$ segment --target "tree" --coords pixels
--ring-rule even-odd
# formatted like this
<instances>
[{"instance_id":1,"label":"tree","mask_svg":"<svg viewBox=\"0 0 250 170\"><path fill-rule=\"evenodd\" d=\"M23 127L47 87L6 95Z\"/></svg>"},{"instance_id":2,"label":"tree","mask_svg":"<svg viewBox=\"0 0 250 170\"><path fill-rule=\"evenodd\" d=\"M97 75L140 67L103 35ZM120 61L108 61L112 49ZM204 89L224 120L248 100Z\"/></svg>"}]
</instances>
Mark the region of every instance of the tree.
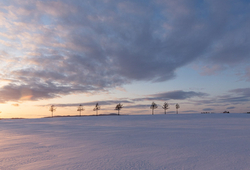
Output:
<instances>
[{"instance_id":1,"label":"tree","mask_svg":"<svg viewBox=\"0 0 250 170\"><path fill-rule=\"evenodd\" d=\"M177 102L176 107L176 114L178 114L178 110L180 107L180 106Z\"/></svg>"},{"instance_id":2,"label":"tree","mask_svg":"<svg viewBox=\"0 0 250 170\"><path fill-rule=\"evenodd\" d=\"M98 115L98 110L100 110L100 107L98 103L96 103L95 108L94 107L93 111L96 111L96 115Z\"/></svg>"},{"instance_id":3,"label":"tree","mask_svg":"<svg viewBox=\"0 0 250 170\"><path fill-rule=\"evenodd\" d=\"M77 107L79 108L76 110L80 112L80 116L81 116L81 111L84 111L84 109L82 105L81 104Z\"/></svg>"},{"instance_id":4,"label":"tree","mask_svg":"<svg viewBox=\"0 0 250 170\"><path fill-rule=\"evenodd\" d=\"M150 105L150 109L152 109L152 115L154 115L154 109L156 109L158 107L156 103L152 102L151 107Z\"/></svg>"},{"instance_id":5,"label":"tree","mask_svg":"<svg viewBox=\"0 0 250 170\"><path fill-rule=\"evenodd\" d=\"M168 108L169 110L169 105L166 101L162 107L165 111L165 115Z\"/></svg>"},{"instance_id":6,"label":"tree","mask_svg":"<svg viewBox=\"0 0 250 170\"><path fill-rule=\"evenodd\" d=\"M56 111L56 107L53 105L52 104L49 110L50 112L51 110L52 116L53 118L53 112Z\"/></svg>"},{"instance_id":7,"label":"tree","mask_svg":"<svg viewBox=\"0 0 250 170\"><path fill-rule=\"evenodd\" d=\"M119 111L118 112L118 115L120 115L119 112L123 107L123 105L119 103L119 104L116 105L115 110Z\"/></svg>"}]
</instances>

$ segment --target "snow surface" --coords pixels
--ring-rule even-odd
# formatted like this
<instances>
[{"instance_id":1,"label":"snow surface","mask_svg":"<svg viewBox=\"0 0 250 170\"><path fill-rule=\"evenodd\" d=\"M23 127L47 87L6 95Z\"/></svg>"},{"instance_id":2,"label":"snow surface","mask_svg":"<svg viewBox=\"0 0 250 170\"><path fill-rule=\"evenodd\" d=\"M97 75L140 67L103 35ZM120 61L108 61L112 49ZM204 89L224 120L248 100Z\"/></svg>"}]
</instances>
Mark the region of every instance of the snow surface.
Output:
<instances>
[{"instance_id":1,"label":"snow surface","mask_svg":"<svg viewBox=\"0 0 250 170\"><path fill-rule=\"evenodd\" d=\"M49 169L62 170L66 169L75 170L99 170L113 169L121 170L126 169L161 170L165 169L170 170L250 170L250 114L182 114L177 115L161 115L119 116L100 116L78 117L47 118L35 119L0 120L0 170L24 169L26 170Z\"/></svg>"}]
</instances>

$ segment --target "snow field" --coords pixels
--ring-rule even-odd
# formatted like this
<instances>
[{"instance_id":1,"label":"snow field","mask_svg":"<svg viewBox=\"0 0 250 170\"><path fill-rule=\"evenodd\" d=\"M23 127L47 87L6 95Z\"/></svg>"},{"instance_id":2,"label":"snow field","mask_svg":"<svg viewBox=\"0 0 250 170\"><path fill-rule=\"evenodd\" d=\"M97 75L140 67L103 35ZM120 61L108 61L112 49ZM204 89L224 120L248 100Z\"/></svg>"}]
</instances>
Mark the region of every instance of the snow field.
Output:
<instances>
[{"instance_id":1,"label":"snow field","mask_svg":"<svg viewBox=\"0 0 250 170\"><path fill-rule=\"evenodd\" d=\"M66 169L79 170L83 169L92 170L125 170L129 169L168 170L234 170L232 169L250 170L250 115L246 114L182 114L177 115L170 115L106 116L74 117L51 118L35 119L0 120L0 170L24 169L22 170L47 169L59 170Z\"/></svg>"}]
</instances>

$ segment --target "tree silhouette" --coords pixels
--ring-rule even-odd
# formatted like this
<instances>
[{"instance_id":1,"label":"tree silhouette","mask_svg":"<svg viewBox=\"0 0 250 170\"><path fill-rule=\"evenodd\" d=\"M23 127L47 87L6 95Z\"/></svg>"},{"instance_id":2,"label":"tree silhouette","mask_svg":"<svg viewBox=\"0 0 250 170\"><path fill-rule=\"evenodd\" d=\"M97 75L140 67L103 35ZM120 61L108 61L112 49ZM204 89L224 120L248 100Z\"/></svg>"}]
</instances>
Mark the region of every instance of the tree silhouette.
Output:
<instances>
[{"instance_id":1,"label":"tree silhouette","mask_svg":"<svg viewBox=\"0 0 250 170\"><path fill-rule=\"evenodd\" d=\"M81 104L77 107L79 108L76 110L80 112L80 116L81 116L81 111L84 111L84 109L82 105Z\"/></svg>"},{"instance_id":2,"label":"tree silhouette","mask_svg":"<svg viewBox=\"0 0 250 170\"><path fill-rule=\"evenodd\" d=\"M96 115L98 115L98 110L100 110L100 107L98 103L96 103L95 108L94 107L93 111L96 111Z\"/></svg>"},{"instance_id":3,"label":"tree silhouette","mask_svg":"<svg viewBox=\"0 0 250 170\"><path fill-rule=\"evenodd\" d=\"M169 110L169 105L166 101L162 107L165 111L165 115L168 108Z\"/></svg>"},{"instance_id":4,"label":"tree silhouette","mask_svg":"<svg viewBox=\"0 0 250 170\"><path fill-rule=\"evenodd\" d=\"M52 116L53 118L53 112L56 111L56 107L53 105L52 104L49 110L50 112L51 110Z\"/></svg>"},{"instance_id":5,"label":"tree silhouette","mask_svg":"<svg viewBox=\"0 0 250 170\"><path fill-rule=\"evenodd\" d=\"M154 115L154 109L156 109L158 107L156 103L152 102L151 107L150 105L150 109L152 109L152 115Z\"/></svg>"},{"instance_id":6,"label":"tree silhouette","mask_svg":"<svg viewBox=\"0 0 250 170\"><path fill-rule=\"evenodd\" d=\"M118 110L118 115L120 115L119 112L123 107L123 105L119 103L119 104L116 105L115 110Z\"/></svg>"},{"instance_id":7,"label":"tree silhouette","mask_svg":"<svg viewBox=\"0 0 250 170\"><path fill-rule=\"evenodd\" d=\"M178 114L178 110L180 107L180 106L177 102L176 107L176 114Z\"/></svg>"}]
</instances>

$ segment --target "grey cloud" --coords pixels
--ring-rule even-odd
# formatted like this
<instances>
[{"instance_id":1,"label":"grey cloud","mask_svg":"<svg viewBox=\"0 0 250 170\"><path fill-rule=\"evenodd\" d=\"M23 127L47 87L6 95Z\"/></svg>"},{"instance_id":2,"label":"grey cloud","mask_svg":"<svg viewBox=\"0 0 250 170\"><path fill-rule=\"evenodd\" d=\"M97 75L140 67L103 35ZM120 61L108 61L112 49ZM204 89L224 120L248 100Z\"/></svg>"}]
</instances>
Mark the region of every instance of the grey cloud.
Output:
<instances>
[{"instance_id":1,"label":"grey cloud","mask_svg":"<svg viewBox=\"0 0 250 170\"><path fill-rule=\"evenodd\" d=\"M1 101L15 101L20 98L21 89L26 88L31 89L33 96L30 100L37 100L65 95L77 92L82 93L109 89L138 80L159 82L175 78L175 70L192 62L199 61L214 64L218 64L220 68L244 63L249 60L250 30L249 32L250 14L247 1L228 1L224 0L214 1L177 1L173 0L165 1L144 1L140 0L134 1L111 0L87 1L67 1L63 0L55 1L31 1L27 2L11 0L7 2L1 2L1 11L4 18L9 18L3 20L4 34L12 46L5 47L13 52L11 58L13 58L12 65L16 66L9 68L10 64L3 65L3 69L10 70L4 74L3 78L10 78L16 81L0 89ZM178 92L153 96L150 100L186 99L196 96L205 96L201 93L191 92L186 93ZM15 53L21 53L24 57L20 59ZM19 35L13 38L6 35ZM8 96L7 92L12 93L13 97Z\"/></svg>"},{"instance_id":2,"label":"grey cloud","mask_svg":"<svg viewBox=\"0 0 250 170\"><path fill-rule=\"evenodd\" d=\"M197 113L197 111L193 110L185 110L187 111L183 111L181 112L188 113Z\"/></svg>"},{"instance_id":3,"label":"grey cloud","mask_svg":"<svg viewBox=\"0 0 250 170\"><path fill-rule=\"evenodd\" d=\"M203 111L213 111L215 109L209 108L204 108Z\"/></svg>"},{"instance_id":4,"label":"grey cloud","mask_svg":"<svg viewBox=\"0 0 250 170\"><path fill-rule=\"evenodd\" d=\"M240 88L236 89L230 90L228 95L220 96L219 97L218 102L227 103L238 104L245 103L250 101L250 88Z\"/></svg>"},{"instance_id":5,"label":"grey cloud","mask_svg":"<svg viewBox=\"0 0 250 170\"><path fill-rule=\"evenodd\" d=\"M236 97L232 95L227 95L223 96L220 96L220 99L219 97L218 102L223 103L228 103L237 104L241 104L241 103L250 101L250 100L249 96L242 96Z\"/></svg>"},{"instance_id":6,"label":"grey cloud","mask_svg":"<svg viewBox=\"0 0 250 170\"><path fill-rule=\"evenodd\" d=\"M230 92L235 93L240 95L249 96L250 96L250 88L240 88L236 89L230 90Z\"/></svg>"},{"instance_id":7,"label":"grey cloud","mask_svg":"<svg viewBox=\"0 0 250 170\"><path fill-rule=\"evenodd\" d=\"M235 109L237 107L227 107L227 109Z\"/></svg>"},{"instance_id":8,"label":"grey cloud","mask_svg":"<svg viewBox=\"0 0 250 170\"><path fill-rule=\"evenodd\" d=\"M7 85L1 88L0 91L0 102L4 103L5 102L11 101L30 100L36 100L47 99L51 98L60 97L60 95L65 95L74 92L80 92L84 89L86 89L86 91L94 90L93 89L92 87L86 87L79 86L69 87L55 84L47 82L47 83L40 84L18 85L13 84Z\"/></svg>"},{"instance_id":9,"label":"grey cloud","mask_svg":"<svg viewBox=\"0 0 250 170\"><path fill-rule=\"evenodd\" d=\"M214 106L227 106L233 104L237 105L238 104L242 104L250 102L250 88L237 88L239 89L235 89L228 91L228 94L224 95L220 95L218 96L205 99L197 100L190 100L190 102L192 102L195 104L201 105Z\"/></svg>"},{"instance_id":10,"label":"grey cloud","mask_svg":"<svg viewBox=\"0 0 250 170\"><path fill-rule=\"evenodd\" d=\"M151 107L150 106L150 104L146 105L139 104L137 105L132 105L126 106L126 108L139 109L143 109Z\"/></svg>"},{"instance_id":11,"label":"grey cloud","mask_svg":"<svg viewBox=\"0 0 250 170\"><path fill-rule=\"evenodd\" d=\"M176 90L177 91L172 91L161 93L150 95L149 97L134 99L135 101L146 100L152 100L150 101L157 100L161 101L174 100L183 100L195 97L204 97L209 95L206 93L192 91L188 91Z\"/></svg>"}]
</instances>

